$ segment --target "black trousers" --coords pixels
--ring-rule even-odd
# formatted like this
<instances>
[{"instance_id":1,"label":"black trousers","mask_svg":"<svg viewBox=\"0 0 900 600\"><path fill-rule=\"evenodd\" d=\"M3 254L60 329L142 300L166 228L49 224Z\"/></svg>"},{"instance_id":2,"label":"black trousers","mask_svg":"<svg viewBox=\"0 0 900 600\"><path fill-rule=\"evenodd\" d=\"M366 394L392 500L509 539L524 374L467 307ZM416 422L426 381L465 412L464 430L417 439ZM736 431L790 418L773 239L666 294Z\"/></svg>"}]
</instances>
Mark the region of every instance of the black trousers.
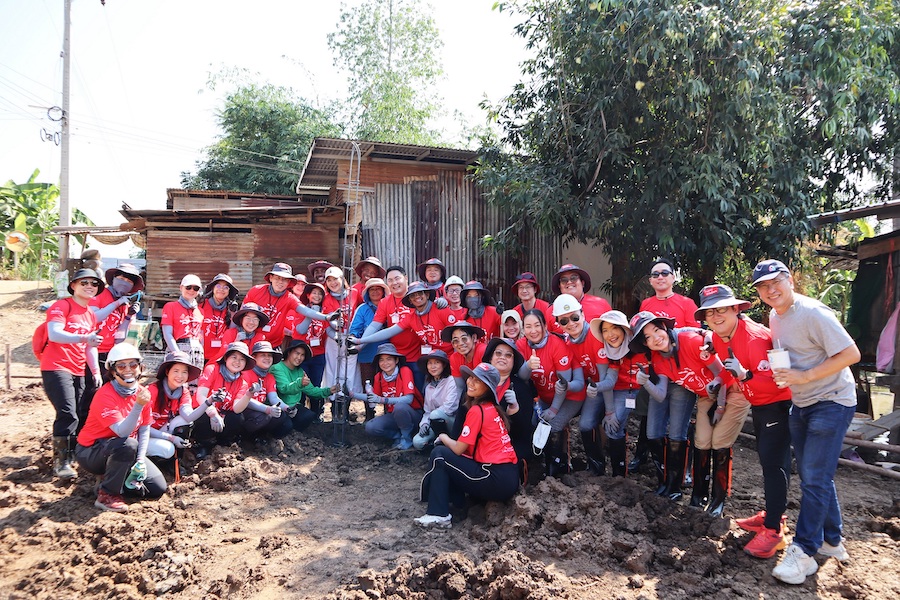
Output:
<instances>
[{"instance_id":1,"label":"black trousers","mask_svg":"<svg viewBox=\"0 0 900 600\"><path fill-rule=\"evenodd\" d=\"M464 456L459 456L446 446L438 445L432 451L430 458L430 467L421 483L421 500L428 502L427 514L441 516L449 515L449 503L459 504L466 494L483 500L506 501L517 492L519 484L519 467L513 463L493 464L479 463L472 459Z\"/></svg>"},{"instance_id":2,"label":"black trousers","mask_svg":"<svg viewBox=\"0 0 900 600\"><path fill-rule=\"evenodd\" d=\"M66 437L76 435L79 423L78 406L84 391L84 376L75 376L66 371L41 371L43 386L46 394L56 411L56 416L52 427L54 437Z\"/></svg>"},{"instance_id":3,"label":"black trousers","mask_svg":"<svg viewBox=\"0 0 900 600\"><path fill-rule=\"evenodd\" d=\"M131 467L136 463L138 441L134 438L114 437L95 441L93 445L88 447L77 444L76 449L76 458L81 467L92 473L103 476L100 487L109 494L120 495L124 493L131 495L142 496L141 492L123 487ZM148 496L154 498L162 496L167 488L165 478L153 461L146 459L147 478L143 481Z\"/></svg>"},{"instance_id":4,"label":"black trousers","mask_svg":"<svg viewBox=\"0 0 900 600\"><path fill-rule=\"evenodd\" d=\"M789 426L790 399L769 404L752 407L752 419L757 440L757 450L764 479L764 489L766 513L765 526L770 529L780 529L780 520L787 507L787 494L791 469L791 438Z\"/></svg>"}]
</instances>

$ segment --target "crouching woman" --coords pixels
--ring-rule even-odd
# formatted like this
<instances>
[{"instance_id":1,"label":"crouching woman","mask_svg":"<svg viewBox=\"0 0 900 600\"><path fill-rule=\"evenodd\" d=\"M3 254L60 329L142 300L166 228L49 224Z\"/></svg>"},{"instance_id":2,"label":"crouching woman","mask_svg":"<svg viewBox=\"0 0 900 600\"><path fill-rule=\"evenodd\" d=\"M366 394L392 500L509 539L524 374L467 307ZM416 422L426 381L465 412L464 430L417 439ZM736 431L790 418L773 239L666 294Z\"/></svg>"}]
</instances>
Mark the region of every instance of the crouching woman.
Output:
<instances>
[{"instance_id":1,"label":"crouching woman","mask_svg":"<svg viewBox=\"0 0 900 600\"><path fill-rule=\"evenodd\" d=\"M149 390L137 383L142 371L141 356L136 347L122 342L110 350L106 363L109 381L96 392L86 422L77 439L76 457L80 465L90 472L102 476L95 507L115 512L124 512L129 510L122 493L155 498L162 496L168 488L163 475L152 462L145 460L152 421Z\"/></svg>"},{"instance_id":2,"label":"crouching woman","mask_svg":"<svg viewBox=\"0 0 900 600\"><path fill-rule=\"evenodd\" d=\"M468 409L461 435L455 440L445 433L439 434L430 458L430 467L421 484L421 500L428 502L427 513L414 521L421 527L451 528L450 504L462 506L466 493L481 500L506 501L516 493L519 483L519 473L516 454L510 440L508 419L498 405L497 388L500 383L500 375L495 366L481 362L473 369L463 366L460 371L466 375L466 404Z\"/></svg>"}]
</instances>

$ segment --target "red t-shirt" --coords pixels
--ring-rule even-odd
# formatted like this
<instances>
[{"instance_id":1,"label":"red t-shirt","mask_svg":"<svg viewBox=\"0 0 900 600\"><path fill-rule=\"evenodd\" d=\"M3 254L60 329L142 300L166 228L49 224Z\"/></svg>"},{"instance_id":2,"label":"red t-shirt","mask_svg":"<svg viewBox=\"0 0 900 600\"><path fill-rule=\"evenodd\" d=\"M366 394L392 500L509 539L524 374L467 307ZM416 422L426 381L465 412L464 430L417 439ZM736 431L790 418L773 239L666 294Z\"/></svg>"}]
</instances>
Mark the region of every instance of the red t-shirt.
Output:
<instances>
[{"instance_id":1,"label":"red t-shirt","mask_svg":"<svg viewBox=\"0 0 900 600\"><path fill-rule=\"evenodd\" d=\"M482 360L487 348L486 344L482 343L476 343L473 351L471 354L471 360L466 358L466 356L454 351L449 357L451 372L451 376L458 377L462 376L460 369L464 365L471 369L481 362L490 362Z\"/></svg>"},{"instance_id":2,"label":"red t-shirt","mask_svg":"<svg viewBox=\"0 0 900 600\"><path fill-rule=\"evenodd\" d=\"M150 407L152 420L151 425L154 429L161 429L170 421L178 415L182 406L193 406L193 398L187 386L181 386L182 393L180 398L174 399L167 398L162 387L162 382L156 382L147 387L151 395Z\"/></svg>"},{"instance_id":3,"label":"red t-shirt","mask_svg":"<svg viewBox=\"0 0 900 600\"><path fill-rule=\"evenodd\" d=\"M754 374L748 381L738 383L743 394L751 405L758 406L791 399L791 388L779 388L775 382L768 360L767 351L773 348L770 329L745 317L739 318L737 328L730 342L725 342L717 335L713 335L713 344L717 354L721 357L728 357L729 347L743 366Z\"/></svg>"},{"instance_id":4,"label":"red t-shirt","mask_svg":"<svg viewBox=\"0 0 900 600\"><path fill-rule=\"evenodd\" d=\"M203 317L203 325L202 325L204 345L204 355L206 360L212 360L219 355L222 348L226 345L222 340L230 325L230 319L228 318L227 301L226 306L219 310L215 309L207 299L199 303L199 308Z\"/></svg>"},{"instance_id":5,"label":"red t-shirt","mask_svg":"<svg viewBox=\"0 0 900 600\"><path fill-rule=\"evenodd\" d=\"M474 450L474 461L485 464L500 464L509 463L516 464L518 460L509 435L495 405L482 403L472 407L467 412L462 431L457 441L468 444L467 454L471 456Z\"/></svg>"},{"instance_id":6,"label":"red t-shirt","mask_svg":"<svg viewBox=\"0 0 900 600\"><path fill-rule=\"evenodd\" d=\"M657 374L666 376L670 381L698 395L706 396L705 386L715 377L707 366L715 360L715 356L700 348L705 344L704 336L693 330L682 330L677 332L678 347L676 355L665 359L659 352L652 352L652 364ZM727 372L723 371L723 380Z\"/></svg>"},{"instance_id":7,"label":"red t-shirt","mask_svg":"<svg viewBox=\"0 0 900 600\"><path fill-rule=\"evenodd\" d=\"M75 376L81 376L85 374L87 343L57 343L50 341L41 356L40 367L41 371L66 371ZM55 322L64 323L64 332L82 335L94 333L99 327L95 314L87 307L83 307L70 298L57 300L47 312L46 323Z\"/></svg>"},{"instance_id":8,"label":"red t-shirt","mask_svg":"<svg viewBox=\"0 0 900 600\"><path fill-rule=\"evenodd\" d=\"M352 319L353 312L360 302L361 298L355 290L351 289L349 297L349 301L343 304L334 297L330 292L326 292L323 302L321 312L326 315L334 312L340 310L343 317L343 332L348 332Z\"/></svg>"},{"instance_id":9,"label":"red t-shirt","mask_svg":"<svg viewBox=\"0 0 900 600\"><path fill-rule=\"evenodd\" d=\"M222 344L211 360L219 360L225 353L229 344L235 341L239 332L238 328L230 328L225 333L222 340ZM258 342L266 340L266 337L261 328L257 328L254 332L252 338L243 340L242 341L247 345L248 349L252 351L253 345Z\"/></svg>"},{"instance_id":10,"label":"red t-shirt","mask_svg":"<svg viewBox=\"0 0 900 600\"><path fill-rule=\"evenodd\" d=\"M557 372L570 370L576 365L565 342L555 334L550 334L546 343L542 348L532 349L528 344L528 340L524 338L517 340L516 344L526 361L532 356L532 351L536 352L541 362L541 368L532 371L531 378L537 389L538 397L546 402L552 402L555 392L554 387L558 377ZM584 398L584 392L582 392L582 401Z\"/></svg>"},{"instance_id":11,"label":"red t-shirt","mask_svg":"<svg viewBox=\"0 0 900 600\"><path fill-rule=\"evenodd\" d=\"M383 373L380 371L376 374L373 383L373 390L375 395L385 397L394 398L398 398L411 393L414 395L411 405L414 409L422 409L424 405L423 397L415 385L412 372L408 367L400 366L398 375L393 381L389 382L385 380ZM393 412L394 405L385 404L384 408L387 413Z\"/></svg>"},{"instance_id":12,"label":"red t-shirt","mask_svg":"<svg viewBox=\"0 0 900 600\"><path fill-rule=\"evenodd\" d=\"M410 311L398 324L401 328L414 332L423 346L429 346L433 349L439 349L449 354L452 350L452 345L441 340L440 335L442 330L453 323L451 313L446 309L438 309L433 304L429 311L423 315L419 315L415 310ZM422 348L420 346L420 357Z\"/></svg>"},{"instance_id":13,"label":"red t-shirt","mask_svg":"<svg viewBox=\"0 0 900 600\"><path fill-rule=\"evenodd\" d=\"M260 378L251 368L250 370L244 371L242 377L249 386L256 382L262 383L262 389L254 395L252 399L264 404L269 404L267 400L267 394L270 392L276 392L276 382L274 377L271 373L267 373L264 377Z\"/></svg>"},{"instance_id":14,"label":"red t-shirt","mask_svg":"<svg viewBox=\"0 0 900 600\"><path fill-rule=\"evenodd\" d=\"M124 320L128 310L128 305L120 305L112 311L100 325L101 329L100 334L104 339L98 347L98 353L108 353L111 348L115 345L115 335L119 327ZM99 294L91 299L89 306L102 309L117 301L107 287Z\"/></svg>"},{"instance_id":15,"label":"red t-shirt","mask_svg":"<svg viewBox=\"0 0 900 600\"><path fill-rule=\"evenodd\" d=\"M570 352L574 360L574 366L579 366L582 368L585 381L590 378L594 383L599 383L599 372L597 368L597 364L608 364L604 343L598 339L588 331L583 341L577 344L573 343L569 337L565 338ZM581 400L586 398L586 389L578 393L571 396L571 399Z\"/></svg>"},{"instance_id":16,"label":"red t-shirt","mask_svg":"<svg viewBox=\"0 0 900 600\"><path fill-rule=\"evenodd\" d=\"M213 404L220 411L232 411L234 403L237 399L241 398L248 392L249 387L246 381L243 377L238 377L234 382L226 382L220 373L219 364L214 362L209 364L204 368L203 372L198 380L198 388L203 387L209 389L211 394L220 389L225 388L226 396L224 402ZM200 405L195 399L194 403L195 407Z\"/></svg>"},{"instance_id":17,"label":"red t-shirt","mask_svg":"<svg viewBox=\"0 0 900 600\"><path fill-rule=\"evenodd\" d=\"M675 327L700 327L700 323L695 319L695 312L698 308L694 301L689 298L679 294L675 294L664 300L661 300L654 296L647 298L641 303L640 311L649 311L658 316L662 317L675 319Z\"/></svg>"},{"instance_id":18,"label":"red t-shirt","mask_svg":"<svg viewBox=\"0 0 900 600\"><path fill-rule=\"evenodd\" d=\"M610 368L614 368L618 369L618 378L613 390L631 390L635 392L641 388L636 379L637 371L643 366L649 366L646 356L642 353L635 354L630 353L622 359L618 360L610 360Z\"/></svg>"},{"instance_id":19,"label":"red t-shirt","mask_svg":"<svg viewBox=\"0 0 900 600\"><path fill-rule=\"evenodd\" d=\"M98 440L119 437L110 427L123 420L127 417L135 403L136 399L135 394L124 398L117 393L111 383L106 383L95 394L84 426L77 437L77 442L83 446L90 447ZM128 437L135 437L139 428L151 424L152 420L150 403L144 406L137 424Z\"/></svg>"},{"instance_id":20,"label":"red t-shirt","mask_svg":"<svg viewBox=\"0 0 900 600\"><path fill-rule=\"evenodd\" d=\"M192 339L202 340L203 332L203 316L199 308L187 309L182 306L178 301L173 301L165 304L163 308L161 320L161 326L169 325L173 327L173 336L176 341L187 338Z\"/></svg>"},{"instance_id":21,"label":"red t-shirt","mask_svg":"<svg viewBox=\"0 0 900 600\"><path fill-rule=\"evenodd\" d=\"M376 322L388 327L399 324L402 320L412 309L403 304L401 299L392 294L387 296L379 303L372 322ZM420 348L421 342L414 332L407 330L396 335L390 340L395 346L400 354L404 355L409 362L416 362L421 355Z\"/></svg>"},{"instance_id":22,"label":"red t-shirt","mask_svg":"<svg viewBox=\"0 0 900 600\"><path fill-rule=\"evenodd\" d=\"M588 323L593 319L598 317L612 309L610 305L604 298L585 293L580 301L585 319Z\"/></svg>"},{"instance_id":23,"label":"red t-shirt","mask_svg":"<svg viewBox=\"0 0 900 600\"><path fill-rule=\"evenodd\" d=\"M451 324L460 321L465 321L468 313L468 309L462 305L459 309L454 309L449 307L446 309L450 314L448 320Z\"/></svg>"},{"instance_id":24,"label":"red t-shirt","mask_svg":"<svg viewBox=\"0 0 900 600\"><path fill-rule=\"evenodd\" d=\"M485 306L483 316L479 318L474 318L470 316L465 317L467 322L475 326L480 327L485 330L486 334L485 341L489 340L494 337L500 336L501 331L500 328L500 316L497 312L495 307L489 306Z\"/></svg>"},{"instance_id":25,"label":"red t-shirt","mask_svg":"<svg viewBox=\"0 0 900 600\"><path fill-rule=\"evenodd\" d=\"M252 287L248 292L244 300L244 304L255 303L259 306L261 311L269 317L269 323L262 328L264 337L275 347L279 347L283 341L287 315L296 310L300 303L298 298L288 289L279 296L275 296L270 293L270 285L266 283Z\"/></svg>"},{"instance_id":26,"label":"red t-shirt","mask_svg":"<svg viewBox=\"0 0 900 600\"><path fill-rule=\"evenodd\" d=\"M547 328L552 332L563 333L562 329L558 324L553 316L552 305L545 301L540 299L535 299L534 309L540 310L544 314ZM525 310L523 304L520 303L513 308L519 313L520 317L524 318Z\"/></svg>"}]
</instances>

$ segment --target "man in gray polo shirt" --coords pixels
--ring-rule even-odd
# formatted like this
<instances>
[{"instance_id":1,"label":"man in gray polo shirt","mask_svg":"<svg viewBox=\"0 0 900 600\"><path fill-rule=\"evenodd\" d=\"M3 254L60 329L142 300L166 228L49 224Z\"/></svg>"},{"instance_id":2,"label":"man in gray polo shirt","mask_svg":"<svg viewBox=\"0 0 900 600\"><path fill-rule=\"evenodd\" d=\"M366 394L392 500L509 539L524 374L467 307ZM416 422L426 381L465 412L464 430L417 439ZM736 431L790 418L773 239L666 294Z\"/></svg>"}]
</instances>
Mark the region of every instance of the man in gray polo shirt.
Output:
<instances>
[{"instance_id":1,"label":"man in gray polo shirt","mask_svg":"<svg viewBox=\"0 0 900 600\"><path fill-rule=\"evenodd\" d=\"M801 482L801 503L793 541L772 573L775 578L790 584L800 584L819 569L814 557L817 553L844 561L850 558L842 543L842 519L834 482L834 477L844 436L855 412L856 399L855 384L849 366L859 361L860 353L855 343L829 308L818 301L795 292L793 279L785 264L776 260L764 260L754 268L752 280L761 300L771 308L770 325L774 345L788 350L791 369L774 368L774 378L779 387L790 386L793 404L789 421L792 440Z\"/></svg>"}]
</instances>

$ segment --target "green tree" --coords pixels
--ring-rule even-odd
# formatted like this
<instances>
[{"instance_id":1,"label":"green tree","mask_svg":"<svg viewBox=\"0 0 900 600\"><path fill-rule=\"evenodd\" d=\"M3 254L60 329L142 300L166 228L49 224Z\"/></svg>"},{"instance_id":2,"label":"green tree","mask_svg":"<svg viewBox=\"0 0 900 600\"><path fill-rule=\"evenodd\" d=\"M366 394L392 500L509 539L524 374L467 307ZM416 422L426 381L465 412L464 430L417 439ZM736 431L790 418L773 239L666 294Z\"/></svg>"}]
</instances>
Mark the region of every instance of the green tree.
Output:
<instances>
[{"instance_id":1,"label":"green tree","mask_svg":"<svg viewBox=\"0 0 900 600\"><path fill-rule=\"evenodd\" d=\"M438 135L429 128L429 122L438 115L438 101L433 88L443 72L438 56L442 43L428 4L415 0L366 0L352 9L343 3L337 31L329 34L328 43L334 55L334 65L349 72L348 124L353 135L359 139L388 142L430 145L435 143Z\"/></svg>"},{"instance_id":2,"label":"green tree","mask_svg":"<svg viewBox=\"0 0 900 600\"><path fill-rule=\"evenodd\" d=\"M40 172L36 168L26 183L17 184L11 179L0 187L0 225L4 234L16 230L26 233L29 237L30 243L27 249L20 254L19 271L16 275L26 279L49 278L58 265L58 236L49 231L59 225L59 187L54 184L36 182ZM73 209L73 224L95 225L81 210ZM3 269L8 270L13 265L13 257L4 250ZM76 236L80 243L84 241L80 236Z\"/></svg>"},{"instance_id":3,"label":"green tree","mask_svg":"<svg viewBox=\"0 0 900 600\"><path fill-rule=\"evenodd\" d=\"M524 0L499 5L524 16L517 29L535 55L524 67L523 80L499 106L487 107L504 131L503 146L484 148L476 174L490 201L513 210L511 225L493 238L498 245L516 246L527 228L599 245L612 260L614 276L609 286L618 305L631 306L633 286L656 255L674 256L692 284L693 295L726 265L736 272L764 256L795 257L798 241L812 233L806 215L847 202L881 196L890 188L890 163L897 144L896 132L884 126L897 120L898 77L889 57L897 27L897 9L890 3L823 2L788 5L771 0L697 3L686 0ZM864 171L879 181L873 193L858 185Z\"/></svg>"},{"instance_id":4,"label":"green tree","mask_svg":"<svg viewBox=\"0 0 900 600\"><path fill-rule=\"evenodd\" d=\"M196 162L197 173L182 172L182 186L191 189L217 189L281 195L294 195L294 189L313 140L317 137L334 137L340 135L342 129L333 122L331 111L315 108L290 89L269 84L261 85L252 83L241 85L226 97L223 108L217 115L222 134L217 142L205 149L205 158ZM211 81L210 87L214 87L216 81Z\"/></svg>"}]
</instances>

